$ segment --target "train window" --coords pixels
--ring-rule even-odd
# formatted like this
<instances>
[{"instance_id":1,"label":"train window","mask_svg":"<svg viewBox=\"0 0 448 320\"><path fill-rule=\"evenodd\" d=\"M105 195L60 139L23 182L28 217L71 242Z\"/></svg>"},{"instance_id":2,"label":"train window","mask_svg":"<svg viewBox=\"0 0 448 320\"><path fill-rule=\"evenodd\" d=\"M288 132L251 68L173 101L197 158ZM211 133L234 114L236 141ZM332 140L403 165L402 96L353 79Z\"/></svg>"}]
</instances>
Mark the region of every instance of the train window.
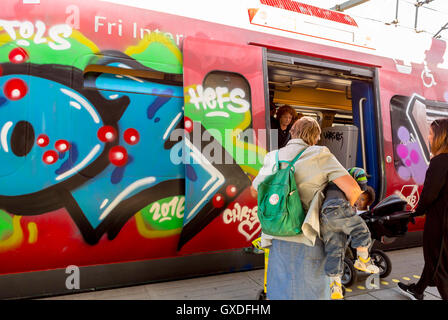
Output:
<instances>
[{"instance_id":1,"label":"train window","mask_svg":"<svg viewBox=\"0 0 448 320\"><path fill-rule=\"evenodd\" d=\"M251 110L251 92L249 83L245 77L237 73L222 71L212 71L205 76L203 83L204 107L210 109L210 111L204 115L211 120L216 121L216 125L221 128L222 124L222 118L230 119L234 121L242 122L240 118L245 117L245 113ZM251 126L251 120L247 126L243 130Z\"/></svg>"},{"instance_id":2,"label":"train window","mask_svg":"<svg viewBox=\"0 0 448 320\"><path fill-rule=\"evenodd\" d=\"M391 110L392 140L394 148L394 152L395 166L398 174L402 179L407 180L412 179L419 184L423 184L427 166L430 160L430 151L427 138L429 131L429 125L435 119L448 116L448 104L436 101L428 100L416 94L412 96L401 96L397 95L391 98Z\"/></svg>"},{"instance_id":3,"label":"train window","mask_svg":"<svg viewBox=\"0 0 448 320\"><path fill-rule=\"evenodd\" d=\"M250 110L251 104L251 92L249 82L241 75L236 73L224 71L212 71L206 75L203 81L203 89L207 107L211 109L215 109L215 111L206 114L207 117L217 117L232 118L231 115L236 114L243 114Z\"/></svg>"},{"instance_id":4,"label":"train window","mask_svg":"<svg viewBox=\"0 0 448 320\"><path fill-rule=\"evenodd\" d=\"M83 87L88 88L102 90L151 94L152 92L148 90L149 83L156 83L174 86L182 86L182 75L174 74L170 74L153 70L148 70L132 69L127 65L122 63L118 63L117 66L103 65L88 65L85 69L83 75Z\"/></svg>"},{"instance_id":5,"label":"train window","mask_svg":"<svg viewBox=\"0 0 448 320\"><path fill-rule=\"evenodd\" d=\"M82 85L86 91L95 91L99 94L92 95L98 99L97 109L103 120L116 121L121 149L116 148L112 157L118 157L113 166L108 167L107 172L101 179L109 179L111 191L117 189L118 184L125 184L143 175L158 177L162 175L179 178L184 176L184 167L166 165L158 162L170 157L171 148L165 146L170 145L171 134L183 123L183 109L184 101L183 97L182 74L175 74L157 71L146 67L133 60L110 56L96 60L90 57L88 66L84 68L82 76ZM149 149L161 157L156 160L157 165L147 167L146 156ZM86 144L95 145L99 140L97 133L85 138ZM82 123L73 107L71 119L73 123ZM76 137L78 126L72 126L72 135ZM104 138L109 133L103 130ZM164 174L162 168L168 168Z\"/></svg>"},{"instance_id":6,"label":"train window","mask_svg":"<svg viewBox=\"0 0 448 320\"><path fill-rule=\"evenodd\" d=\"M202 85L203 95L203 104L196 103L196 109L201 105L208 110L204 114L208 127L223 130L219 133L226 135L223 137L226 141L233 138L227 136L230 131L224 131L228 128L237 128L242 130L237 137L242 143L254 144L254 133L251 129L252 127L251 104L251 90L250 85L246 78L241 74L225 71L215 70L208 73L204 78ZM236 159L237 163L247 163L244 157L248 156L247 150L241 148L237 148ZM231 130L232 134L235 130Z\"/></svg>"},{"instance_id":7,"label":"train window","mask_svg":"<svg viewBox=\"0 0 448 320\"><path fill-rule=\"evenodd\" d=\"M428 101L422 97L415 95L411 97L397 95L392 97L390 104L390 108L392 131L392 138L395 168L399 176L406 181L411 179L419 184L423 184L426 170L430 157L429 147L427 143L427 135L429 128L429 124L431 120L428 105Z\"/></svg>"},{"instance_id":8,"label":"train window","mask_svg":"<svg viewBox=\"0 0 448 320\"><path fill-rule=\"evenodd\" d=\"M223 86L227 87L229 91L231 91L236 88L242 89L246 94L246 99L250 101L250 87L248 82L246 78L240 74L231 72L223 71L213 71L208 73L204 79L203 83L204 87L212 87L216 88L219 86L223 87Z\"/></svg>"}]
</instances>

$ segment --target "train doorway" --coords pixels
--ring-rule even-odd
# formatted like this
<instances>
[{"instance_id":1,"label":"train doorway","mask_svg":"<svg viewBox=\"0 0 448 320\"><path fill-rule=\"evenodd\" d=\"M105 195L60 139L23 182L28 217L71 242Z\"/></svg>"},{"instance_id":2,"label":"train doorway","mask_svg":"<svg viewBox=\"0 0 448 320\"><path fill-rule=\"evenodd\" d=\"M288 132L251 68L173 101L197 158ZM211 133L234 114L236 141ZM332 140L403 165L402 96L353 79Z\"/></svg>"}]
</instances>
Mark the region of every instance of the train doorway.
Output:
<instances>
[{"instance_id":1,"label":"train doorway","mask_svg":"<svg viewBox=\"0 0 448 320\"><path fill-rule=\"evenodd\" d=\"M274 128L279 125L278 111L287 106L293 107L297 118L303 116L311 116L318 121L322 129L322 135L319 144L327 146L338 159L345 168L356 166L364 168L368 175L370 184L375 190L378 196L382 196L383 190L380 147L381 141L380 131L377 118L380 114L378 101L375 93L375 69L291 54L282 52L267 50L266 63L268 78L269 98L266 119L269 119L270 127ZM270 134L270 146L271 150L278 148L278 141Z\"/></svg>"}]
</instances>

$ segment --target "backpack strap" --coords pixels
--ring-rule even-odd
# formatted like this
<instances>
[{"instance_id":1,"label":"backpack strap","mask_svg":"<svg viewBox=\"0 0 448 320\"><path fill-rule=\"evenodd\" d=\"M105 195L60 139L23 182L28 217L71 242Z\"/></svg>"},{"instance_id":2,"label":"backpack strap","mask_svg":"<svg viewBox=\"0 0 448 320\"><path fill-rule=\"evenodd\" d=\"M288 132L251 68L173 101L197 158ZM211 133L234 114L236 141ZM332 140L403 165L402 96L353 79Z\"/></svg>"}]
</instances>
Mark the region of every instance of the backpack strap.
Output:
<instances>
[{"instance_id":1,"label":"backpack strap","mask_svg":"<svg viewBox=\"0 0 448 320\"><path fill-rule=\"evenodd\" d=\"M272 172L278 171L280 167L278 157L279 157L278 153L279 153L278 149L277 152L275 154L275 163L272 169Z\"/></svg>"},{"instance_id":2,"label":"backpack strap","mask_svg":"<svg viewBox=\"0 0 448 320\"><path fill-rule=\"evenodd\" d=\"M279 163L286 163L289 165L286 167L289 167L293 169L293 172L295 172L295 168L294 165L298 160L303 153L307 148L306 146L292 161L278 161L278 151L277 153L277 157L276 161Z\"/></svg>"},{"instance_id":3,"label":"backpack strap","mask_svg":"<svg viewBox=\"0 0 448 320\"><path fill-rule=\"evenodd\" d=\"M294 163L297 162L300 157L304 152L307 148L306 146L291 162L292 164L296 164Z\"/></svg>"}]
</instances>

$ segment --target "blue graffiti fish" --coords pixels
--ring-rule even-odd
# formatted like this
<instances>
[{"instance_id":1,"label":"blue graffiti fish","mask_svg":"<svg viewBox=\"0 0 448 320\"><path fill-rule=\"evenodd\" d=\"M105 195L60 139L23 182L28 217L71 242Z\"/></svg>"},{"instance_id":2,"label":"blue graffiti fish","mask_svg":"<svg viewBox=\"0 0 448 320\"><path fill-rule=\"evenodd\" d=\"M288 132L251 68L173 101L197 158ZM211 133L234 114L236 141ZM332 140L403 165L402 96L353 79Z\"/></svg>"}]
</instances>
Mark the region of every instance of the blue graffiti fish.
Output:
<instances>
[{"instance_id":1,"label":"blue graffiti fish","mask_svg":"<svg viewBox=\"0 0 448 320\"><path fill-rule=\"evenodd\" d=\"M184 168L171 162L167 142L172 131L179 126L183 118L183 102L182 87L152 82L145 79L107 74L96 75L88 79L79 70L55 65L3 64L0 85L3 89L0 95L0 208L19 215L36 215L65 207L73 218L87 243L96 244L105 232L111 240L115 237L129 218L142 208L159 199L174 195L183 194ZM129 63L108 61L108 65L126 68L144 68L135 61L128 59Z\"/></svg>"}]
</instances>

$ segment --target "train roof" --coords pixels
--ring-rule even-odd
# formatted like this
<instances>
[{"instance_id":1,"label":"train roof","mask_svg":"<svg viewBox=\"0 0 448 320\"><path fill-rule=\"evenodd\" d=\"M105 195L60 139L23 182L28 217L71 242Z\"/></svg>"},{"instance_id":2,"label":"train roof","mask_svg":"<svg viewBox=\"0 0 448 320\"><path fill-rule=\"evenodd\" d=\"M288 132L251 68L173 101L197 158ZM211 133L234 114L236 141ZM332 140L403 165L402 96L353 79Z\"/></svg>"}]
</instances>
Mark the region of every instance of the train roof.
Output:
<instances>
[{"instance_id":1,"label":"train roof","mask_svg":"<svg viewBox=\"0 0 448 320\"><path fill-rule=\"evenodd\" d=\"M377 22L343 13L317 7L291 0L194 0L190 1L176 0L153 1L131 0L101 0L99 1L119 4L177 15L263 33L330 46L403 61L404 65L413 63L422 64L425 59L425 51L430 49L434 42L445 42L444 40L434 39L427 33L419 32L406 28ZM439 52L444 56L443 62L438 65L439 68L448 68L448 52ZM440 45L442 49L447 45Z\"/></svg>"}]
</instances>

